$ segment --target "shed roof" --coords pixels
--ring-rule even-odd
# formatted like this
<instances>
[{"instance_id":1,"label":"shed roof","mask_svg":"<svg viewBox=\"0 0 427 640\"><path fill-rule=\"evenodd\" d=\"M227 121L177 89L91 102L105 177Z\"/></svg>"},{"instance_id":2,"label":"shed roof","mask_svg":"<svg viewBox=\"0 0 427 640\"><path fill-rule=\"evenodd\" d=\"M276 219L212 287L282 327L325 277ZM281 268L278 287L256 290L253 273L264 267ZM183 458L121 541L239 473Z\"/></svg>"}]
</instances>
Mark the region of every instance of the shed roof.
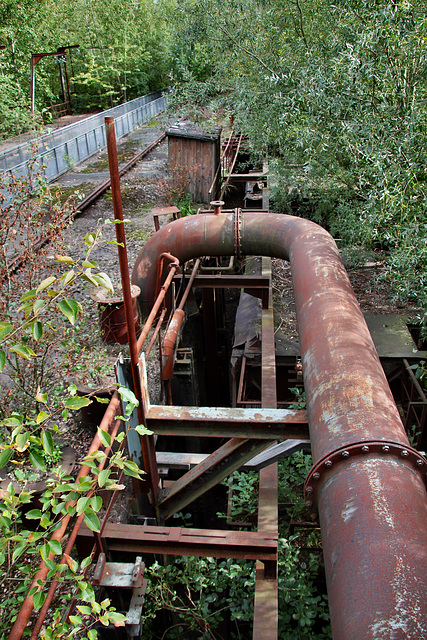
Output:
<instances>
[{"instance_id":1,"label":"shed roof","mask_svg":"<svg viewBox=\"0 0 427 640\"><path fill-rule=\"evenodd\" d=\"M175 124L166 131L167 137L180 137L200 140L205 141L216 141L220 138L222 127L220 126L215 126L208 130L204 130L200 128L195 124L187 121L183 121Z\"/></svg>"}]
</instances>

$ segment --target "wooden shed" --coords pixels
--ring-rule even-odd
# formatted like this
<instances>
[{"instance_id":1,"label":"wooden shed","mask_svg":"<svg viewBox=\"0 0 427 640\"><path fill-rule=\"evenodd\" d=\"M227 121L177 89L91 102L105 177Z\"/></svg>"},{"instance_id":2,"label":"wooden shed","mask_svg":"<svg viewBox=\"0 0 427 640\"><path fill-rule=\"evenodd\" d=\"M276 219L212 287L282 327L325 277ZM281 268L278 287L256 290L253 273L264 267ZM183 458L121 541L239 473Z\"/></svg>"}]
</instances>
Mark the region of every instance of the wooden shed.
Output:
<instances>
[{"instance_id":1,"label":"wooden shed","mask_svg":"<svg viewBox=\"0 0 427 640\"><path fill-rule=\"evenodd\" d=\"M175 125L167 130L168 140L169 168L169 176L172 189L176 191L178 195L182 192L188 192L194 201L206 204L218 198L221 182L220 159L221 146L220 148L221 127L215 127L208 131L199 129L192 123L185 122Z\"/></svg>"}]
</instances>

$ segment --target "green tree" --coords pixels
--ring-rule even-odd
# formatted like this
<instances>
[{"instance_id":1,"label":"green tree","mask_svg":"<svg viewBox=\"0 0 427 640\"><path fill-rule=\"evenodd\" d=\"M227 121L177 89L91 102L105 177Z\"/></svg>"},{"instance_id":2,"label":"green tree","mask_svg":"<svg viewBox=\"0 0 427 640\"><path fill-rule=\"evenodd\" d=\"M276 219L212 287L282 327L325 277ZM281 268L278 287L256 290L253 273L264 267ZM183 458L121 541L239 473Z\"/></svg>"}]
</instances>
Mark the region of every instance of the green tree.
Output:
<instances>
[{"instance_id":1,"label":"green tree","mask_svg":"<svg viewBox=\"0 0 427 640\"><path fill-rule=\"evenodd\" d=\"M425 163L427 68L425 46L427 32L425 2L369 2L362 0L334 3L305 1L265 2L250 0L204 0L196 5L192 0L180 0L178 4L175 41L177 51L203 51L205 58L211 61L212 75L202 85L193 68L195 56L184 70L185 57L181 56L174 75L181 81L181 98L201 103L214 97L233 112L237 127L244 132L254 153L262 154L268 148L276 209L287 211L291 205L289 192L301 200L303 195L311 200L312 217L347 242L389 251L388 273L398 296L411 299L425 309L427 305L426 205L427 201Z\"/></svg>"}]
</instances>

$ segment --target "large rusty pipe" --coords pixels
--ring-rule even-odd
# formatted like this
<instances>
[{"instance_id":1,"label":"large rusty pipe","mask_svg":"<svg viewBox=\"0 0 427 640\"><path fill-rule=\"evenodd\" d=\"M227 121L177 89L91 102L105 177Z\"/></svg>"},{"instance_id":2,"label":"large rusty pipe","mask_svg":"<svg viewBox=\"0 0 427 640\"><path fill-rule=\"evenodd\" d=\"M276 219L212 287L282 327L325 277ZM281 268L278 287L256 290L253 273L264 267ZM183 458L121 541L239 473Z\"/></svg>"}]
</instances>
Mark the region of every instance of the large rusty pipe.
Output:
<instances>
[{"instance_id":1,"label":"large rusty pipe","mask_svg":"<svg viewBox=\"0 0 427 640\"><path fill-rule=\"evenodd\" d=\"M246 213L235 225L234 214L215 215L208 214L175 221L153 236L139 255L133 273L133 281L140 286L143 306L149 307L154 294L157 258L163 251L170 251L183 262L202 255L261 255L289 259L293 276L312 447L315 469L316 494L321 526L333 635L337 640L380 639L427 639L427 502L424 484L426 461L411 449L375 348L334 241L326 231L310 221L290 216L261 213Z\"/></svg>"}]
</instances>

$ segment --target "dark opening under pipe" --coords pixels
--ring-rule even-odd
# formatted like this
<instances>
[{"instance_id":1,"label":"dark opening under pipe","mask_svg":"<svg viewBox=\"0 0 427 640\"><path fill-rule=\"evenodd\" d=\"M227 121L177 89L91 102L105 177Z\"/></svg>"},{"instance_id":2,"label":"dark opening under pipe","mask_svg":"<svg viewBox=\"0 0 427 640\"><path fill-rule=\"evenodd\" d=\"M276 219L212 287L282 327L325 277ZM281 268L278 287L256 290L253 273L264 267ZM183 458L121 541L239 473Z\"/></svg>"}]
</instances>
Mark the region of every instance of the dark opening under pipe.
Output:
<instances>
[{"instance_id":1,"label":"dark opening under pipe","mask_svg":"<svg viewBox=\"0 0 427 640\"><path fill-rule=\"evenodd\" d=\"M387 639L427 639L427 504L425 488L426 460L411 449L371 337L332 237L323 229L310 221L290 216L262 213L224 213L217 215L204 214L178 220L164 227L148 241L140 253L133 271L133 282L141 288L141 302L146 311L154 298L157 258L163 251L171 252L183 262L204 255L258 255L284 258L290 261L294 286L313 455L315 468L309 489L316 495L321 527L333 634L336 640Z\"/></svg>"}]
</instances>

